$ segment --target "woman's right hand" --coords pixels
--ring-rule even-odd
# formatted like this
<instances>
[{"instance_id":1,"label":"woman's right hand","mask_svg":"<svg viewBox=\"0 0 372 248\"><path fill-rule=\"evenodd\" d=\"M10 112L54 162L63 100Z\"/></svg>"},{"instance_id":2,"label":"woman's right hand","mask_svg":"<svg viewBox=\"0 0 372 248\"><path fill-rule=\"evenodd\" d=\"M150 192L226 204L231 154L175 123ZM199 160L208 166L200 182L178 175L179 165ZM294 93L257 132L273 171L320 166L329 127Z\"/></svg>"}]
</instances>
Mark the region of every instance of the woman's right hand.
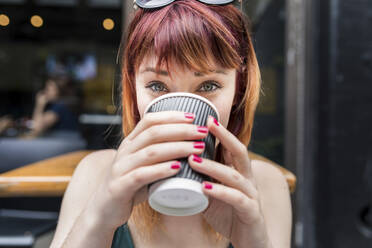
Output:
<instances>
[{"instance_id":1,"label":"woman's right hand","mask_svg":"<svg viewBox=\"0 0 372 248\"><path fill-rule=\"evenodd\" d=\"M98 222L110 228L116 228L129 220L134 205L138 204L146 200L148 196L147 185L160 179L166 178L175 175L179 170L174 168L173 164L180 158L186 157L192 154L201 154L204 149L194 148L194 141L204 139L207 135L208 130L205 128L201 130L197 125L192 124L193 119L187 118L184 112L178 111L165 111L161 112L146 113L133 130L122 142L111 165L108 168L107 172L103 181L88 202L86 209L96 217Z\"/></svg>"}]
</instances>

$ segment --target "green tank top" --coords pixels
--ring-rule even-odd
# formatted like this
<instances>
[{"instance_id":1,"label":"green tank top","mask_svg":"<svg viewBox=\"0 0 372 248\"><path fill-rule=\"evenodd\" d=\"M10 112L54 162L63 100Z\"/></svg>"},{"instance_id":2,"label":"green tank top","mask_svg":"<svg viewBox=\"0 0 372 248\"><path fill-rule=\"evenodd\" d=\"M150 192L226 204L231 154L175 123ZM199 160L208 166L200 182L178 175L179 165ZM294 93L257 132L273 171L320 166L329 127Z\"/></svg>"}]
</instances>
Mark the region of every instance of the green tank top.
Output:
<instances>
[{"instance_id":1,"label":"green tank top","mask_svg":"<svg viewBox=\"0 0 372 248\"><path fill-rule=\"evenodd\" d=\"M134 246L131 234L130 233L129 227L126 223L121 226L117 228L114 234L112 245L112 247L110 248L134 248ZM233 248L232 244L230 243L228 248Z\"/></svg>"}]
</instances>

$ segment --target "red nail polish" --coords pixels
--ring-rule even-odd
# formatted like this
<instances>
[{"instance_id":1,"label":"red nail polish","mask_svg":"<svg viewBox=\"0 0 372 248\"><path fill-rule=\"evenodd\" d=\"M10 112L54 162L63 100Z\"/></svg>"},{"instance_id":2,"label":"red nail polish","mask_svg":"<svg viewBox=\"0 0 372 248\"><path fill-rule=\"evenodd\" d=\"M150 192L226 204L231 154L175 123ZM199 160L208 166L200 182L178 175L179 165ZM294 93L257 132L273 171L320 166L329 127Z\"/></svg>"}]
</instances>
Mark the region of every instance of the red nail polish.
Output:
<instances>
[{"instance_id":1,"label":"red nail polish","mask_svg":"<svg viewBox=\"0 0 372 248\"><path fill-rule=\"evenodd\" d=\"M180 162L176 162L171 164L171 169L179 169L181 167Z\"/></svg>"},{"instance_id":2,"label":"red nail polish","mask_svg":"<svg viewBox=\"0 0 372 248\"><path fill-rule=\"evenodd\" d=\"M219 124L217 120L213 117L213 120L216 125L219 126Z\"/></svg>"},{"instance_id":3,"label":"red nail polish","mask_svg":"<svg viewBox=\"0 0 372 248\"><path fill-rule=\"evenodd\" d=\"M185 113L184 116L185 114L185 118L192 119L194 119L195 115L192 113Z\"/></svg>"},{"instance_id":4,"label":"red nail polish","mask_svg":"<svg viewBox=\"0 0 372 248\"><path fill-rule=\"evenodd\" d=\"M200 126L197 128L198 132L203 133L208 133L208 128L204 126Z\"/></svg>"},{"instance_id":5,"label":"red nail polish","mask_svg":"<svg viewBox=\"0 0 372 248\"><path fill-rule=\"evenodd\" d=\"M203 149L205 147L205 143L203 142L194 142L194 148L199 149Z\"/></svg>"},{"instance_id":6,"label":"red nail polish","mask_svg":"<svg viewBox=\"0 0 372 248\"><path fill-rule=\"evenodd\" d=\"M213 188L213 185L208 183L204 183L204 187L205 189L209 189L209 190Z\"/></svg>"},{"instance_id":7,"label":"red nail polish","mask_svg":"<svg viewBox=\"0 0 372 248\"><path fill-rule=\"evenodd\" d=\"M198 162L196 163L201 163L202 162L202 158L198 156L195 154L193 154L193 161Z\"/></svg>"}]
</instances>

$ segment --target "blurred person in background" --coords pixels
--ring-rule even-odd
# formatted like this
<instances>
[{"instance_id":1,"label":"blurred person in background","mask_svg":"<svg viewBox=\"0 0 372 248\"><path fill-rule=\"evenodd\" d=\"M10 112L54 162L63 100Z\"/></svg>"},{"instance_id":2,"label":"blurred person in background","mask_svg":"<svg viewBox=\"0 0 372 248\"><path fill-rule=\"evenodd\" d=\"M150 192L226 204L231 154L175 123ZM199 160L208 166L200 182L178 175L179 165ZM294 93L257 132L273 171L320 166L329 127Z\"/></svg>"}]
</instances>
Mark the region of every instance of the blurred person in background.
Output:
<instances>
[{"instance_id":1,"label":"blurred person in background","mask_svg":"<svg viewBox=\"0 0 372 248\"><path fill-rule=\"evenodd\" d=\"M56 133L60 131L65 132L78 132L78 117L77 115L78 99L76 95L76 88L73 82L69 77L61 76L52 76L47 79L44 89L43 89L36 94L36 100L33 112L32 119L31 131L22 137L27 138L38 137L38 136Z\"/></svg>"}]
</instances>

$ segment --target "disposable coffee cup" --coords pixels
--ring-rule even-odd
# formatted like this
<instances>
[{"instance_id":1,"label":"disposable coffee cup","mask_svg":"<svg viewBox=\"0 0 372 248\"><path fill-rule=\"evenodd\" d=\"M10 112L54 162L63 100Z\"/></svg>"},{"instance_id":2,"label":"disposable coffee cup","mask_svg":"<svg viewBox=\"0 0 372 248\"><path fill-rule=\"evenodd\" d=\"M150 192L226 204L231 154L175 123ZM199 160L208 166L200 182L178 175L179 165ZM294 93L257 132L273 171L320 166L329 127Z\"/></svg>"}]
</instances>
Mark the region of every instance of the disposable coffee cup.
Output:
<instances>
[{"instance_id":1,"label":"disposable coffee cup","mask_svg":"<svg viewBox=\"0 0 372 248\"><path fill-rule=\"evenodd\" d=\"M149 185L149 196L148 200L151 207L162 214L176 216L187 216L196 214L205 210L209 204L209 200L202 190L202 182L211 178L193 170L188 163L188 157L176 159L181 162L181 169L175 176L157 181ZM190 93L179 92L166 94L155 99L149 103L144 112L145 114L149 112L174 111L190 112L195 114L193 124L206 127L209 114L219 121L219 114L216 107L207 99L198 95ZM205 142L205 148L200 157L213 160L215 157L215 136L209 133L204 139L194 141L201 141Z\"/></svg>"}]
</instances>

